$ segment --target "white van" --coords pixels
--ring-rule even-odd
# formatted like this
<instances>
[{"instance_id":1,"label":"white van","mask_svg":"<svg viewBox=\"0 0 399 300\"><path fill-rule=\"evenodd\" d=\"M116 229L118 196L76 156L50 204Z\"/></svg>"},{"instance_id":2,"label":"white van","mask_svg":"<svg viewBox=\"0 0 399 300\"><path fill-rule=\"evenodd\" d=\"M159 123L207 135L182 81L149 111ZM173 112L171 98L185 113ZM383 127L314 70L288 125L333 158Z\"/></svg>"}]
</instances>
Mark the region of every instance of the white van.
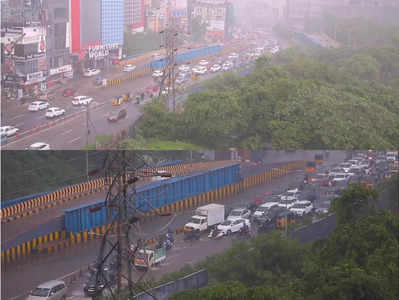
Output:
<instances>
[{"instance_id":1,"label":"white van","mask_svg":"<svg viewBox=\"0 0 399 300\"><path fill-rule=\"evenodd\" d=\"M54 280L41 284L36 288L32 291L30 293L27 299L28 300L64 300L66 299L67 287L64 281L58 280Z\"/></svg>"}]
</instances>

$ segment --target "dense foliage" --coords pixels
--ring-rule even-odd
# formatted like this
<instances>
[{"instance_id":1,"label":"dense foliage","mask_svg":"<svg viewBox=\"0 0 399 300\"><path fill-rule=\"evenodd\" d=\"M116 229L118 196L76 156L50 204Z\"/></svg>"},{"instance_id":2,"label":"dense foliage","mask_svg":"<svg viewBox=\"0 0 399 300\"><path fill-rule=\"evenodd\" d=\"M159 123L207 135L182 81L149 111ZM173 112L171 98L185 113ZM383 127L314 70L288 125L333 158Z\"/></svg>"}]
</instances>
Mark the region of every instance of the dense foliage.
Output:
<instances>
[{"instance_id":1,"label":"dense foliage","mask_svg":"<svg viewBox=\"0 0 399 300\"><path fill-rule=\"evenodd\" d=\"M184 106L184 113L166 112L162 103L156 102L146 106L140 128L144 138L154 138L184 141L208 148L226 148L234 146L249 149L269 148L332 149L390 149L399 144L399 59L399 43L394 38L392 43L384 47L355 50L348 48L307 52L297 49L286 50L270 63L268 59L263 58L257 61L255 71L245 78L232 73L220 76L203 92L190 95Z\"/></svg>"},{"instance_id":2,"label":"dense foliage","mask_svg":"<svg viewBox=\"0 0 399 300\"><path fill-rule=\"evenodd\" d=\"M169 299L211 300L216 299L333 299L399 299L399 217L388 212L368 211L363 214L355 216L350 220L339 224L333 233L325 240L320 240L310 244L303 244L285 238L277 232L260 236L248 243L239 243L220 255L208 258L200 267L204 267L208 269L210 276L210 285L197 291L191 290L175 295ZM354 198L350 199L348 195L364 195L365 191L361 186L352 186L345 196L347 200L357 203ZM369 206L371 202L366 201L357 208L362 209ZM370 190L371 195L376 195L376 191Z\"/></svg>"}]
</instances>

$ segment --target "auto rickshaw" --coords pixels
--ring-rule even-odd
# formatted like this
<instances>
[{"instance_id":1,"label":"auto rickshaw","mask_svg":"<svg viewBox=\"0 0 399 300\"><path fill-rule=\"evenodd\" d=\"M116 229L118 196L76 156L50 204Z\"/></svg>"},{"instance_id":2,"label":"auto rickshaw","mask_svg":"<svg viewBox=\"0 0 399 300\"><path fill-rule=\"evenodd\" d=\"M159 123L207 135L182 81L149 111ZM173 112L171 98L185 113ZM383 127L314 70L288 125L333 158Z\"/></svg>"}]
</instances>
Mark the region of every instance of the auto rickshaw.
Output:
<instances>
[{"instance_id":1,"label":"auto rickshaw","mask_svg":"<svg viewBox=\"0 0 399 300\"><path fill-rule=\"evenodd\" d=\"M124 94L120 96L118 96L113 100L112 105L114 106L118 106L125 102L130 101L131 99L130 93L126 93L128 94Z\"/></svg>"}]
</instances>

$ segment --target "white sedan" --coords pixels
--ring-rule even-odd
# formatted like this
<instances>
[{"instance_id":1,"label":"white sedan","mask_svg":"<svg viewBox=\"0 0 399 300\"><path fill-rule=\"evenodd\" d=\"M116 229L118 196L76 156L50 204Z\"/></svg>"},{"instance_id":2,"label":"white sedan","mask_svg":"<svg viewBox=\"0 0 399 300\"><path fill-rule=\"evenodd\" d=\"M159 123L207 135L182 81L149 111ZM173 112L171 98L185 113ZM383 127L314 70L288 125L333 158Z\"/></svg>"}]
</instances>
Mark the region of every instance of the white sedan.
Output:
<instances>
[{"instance_id":1,"label":"white sedan","mask_svg":"<svg viewBox=\"0 0 399 300\"><path fill-rule=\"evenodd\" d=\"M78 105L88 105L93 99L93 98L86 96L81 95L83 96L78 96L74 97L74 101L73 99L72 104L77 106Z\"/></svg>"},{"instance_id":2,"label":"white sedan","mask_svg":"<svg viewBox=\"0 0 399 300\"><path fill-rule=\"evenodd\" d=\"M5 136L9 137L15 134L19 131L19 129L13 126L4 126L0 127L0 134L1 136Z\"/></svg>"},{"instance_id":3,"label":"white sedan","mask_svg":"<svg viewBox=\"0 0 399 300\"><path fill-rule=\"evenodd\" d=\"M205 66L209 64L209 62L205 60L200 60L199 63L200 66Z\"/></svg>"},{"instance_id":4,"label":"white sedan","mask_svg":"<svg viewBox=\"0 0 399 300\"><path fill-rule=\"evenodd\" d=\"M216 64L212 66L210 70L212 72L217 72L221 70L221 66L218 64Z\"/></svg>"},{"instance_id":5,"label":"white sedan","mask_svg":"<svg viewBox=\"0 0 399 300\"><path fill-rule=\"evenodd\" d=\"M313 209L313 205L310 201L306 200L302 200L295 203L289 210L295 214L299 216L303 216L310 213Z\"/></svg>"},{"instance_id":6,"label":"white sedan","mask_svg":"<svg viewBox=\"0 0 399 300\"><path fill-rule=\"evenodd\" d=\"M161 77L163 76L163 72L159 70L157 70L153 72L152 76L156 78Z\"/></svg>"},{"instance_id":7,"label":"white sedan","mask_svg":"<svg viewBox=\"0 0 399 300\"><path fill-rule=\"evenodd\" d=\"M184 72L188 72L190 69L190 67L186 65L182 65L178 67L179 71Z\"/></svg>"},{"instance_id":8,"label":"white sedan","mask_svg":"<svg viewBox=\"0 0 399 300\"><path fill-rule=\"evenodd\" d=\"M226 235L230 235L232 233L239 232L244 226L245 223L248 227L250 227L250 223L249 220L243 219L238 219L236 220L227 220L223 222L219 225L217 226L217 230L221 232Z\"/></svg>"},{"instance_id":9,"label":"white sedan","mask_svg":"<svg viewBox=\"0 0 399 300\"><path fill-rule=\"evenodd\" d=\"M98 69L92 69L90 68L86 70L83 75L86 77L89 77L100 74L101 71Z\"/></svg>"},{"instance_id":10,"label":"white sedan","mask_svg":"<svg viewBox=\"0 0 399 300\"><path fill-rule=\"evenodd\" d=\"M63 109L56 107L52 107L48 109L45 115L48 118L52 118L63 115L64 113L65 115L65 109Z\"/></svg>"},{"instance_id":11,"label":"white sedan","mask_svg":"<svg viewBox=\"0 0 399 300\"><path fill-rule=\"evenodd\" d=\"M35 143L31 145L27 148L25 149L28 150L50 150L50 145L46 143L38 142L36 143Z\"/></svg>"},{"instance_id":12,"label":"white sedan","mask_svg":"<svg viewBox=\"0 0 399 300\"><path fill-rule=\"evenodd\" d=\"M202 75L206 73L207 72L207 68L203 66L199 66L197 67L192 69L195 75L196 74L200 74Z\"/></svg>"},{"instance_id":13,"label":"white sedan","mask_svg":"<svg viewBox=\"0 0 399 300\"><path fill-rule=\"evenodd\" d=\"M36 111L43 110L49 107L49 103L48 102L40 101L34 101L28 106L28 110L31 111Z\"/></svg>"},{"instance_id":14,"label":"white sedan","mask_svg":"<svg viewBox=\"0 0 399 300\"><path fill-rule=\"evenodd\" d=\"M124 66L123 69L124 72L130 72L135 70L136 68L136 66L131 64L128 64Z\"/></svg>"}]
</instances>

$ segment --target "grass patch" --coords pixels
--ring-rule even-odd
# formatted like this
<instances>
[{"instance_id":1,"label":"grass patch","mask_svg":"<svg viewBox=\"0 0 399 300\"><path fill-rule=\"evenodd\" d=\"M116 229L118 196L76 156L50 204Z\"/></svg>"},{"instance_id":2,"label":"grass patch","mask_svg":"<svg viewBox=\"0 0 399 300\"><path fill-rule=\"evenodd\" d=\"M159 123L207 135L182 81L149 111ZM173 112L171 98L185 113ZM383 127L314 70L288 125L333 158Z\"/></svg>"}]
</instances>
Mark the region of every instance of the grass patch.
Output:
<instances>
[{"instance_id":1,"label":"grass patch","mask_svg":"<svg viewBox=\"0 0 399 300\"><path fill-rule=\"evenodd\" d=\"M143 146L143 150L200 150L205 149L205 148L201 146L183 142L179 141L165 141L157 139L151 139L146 142Z\"/></svg>"}]
</instances>

